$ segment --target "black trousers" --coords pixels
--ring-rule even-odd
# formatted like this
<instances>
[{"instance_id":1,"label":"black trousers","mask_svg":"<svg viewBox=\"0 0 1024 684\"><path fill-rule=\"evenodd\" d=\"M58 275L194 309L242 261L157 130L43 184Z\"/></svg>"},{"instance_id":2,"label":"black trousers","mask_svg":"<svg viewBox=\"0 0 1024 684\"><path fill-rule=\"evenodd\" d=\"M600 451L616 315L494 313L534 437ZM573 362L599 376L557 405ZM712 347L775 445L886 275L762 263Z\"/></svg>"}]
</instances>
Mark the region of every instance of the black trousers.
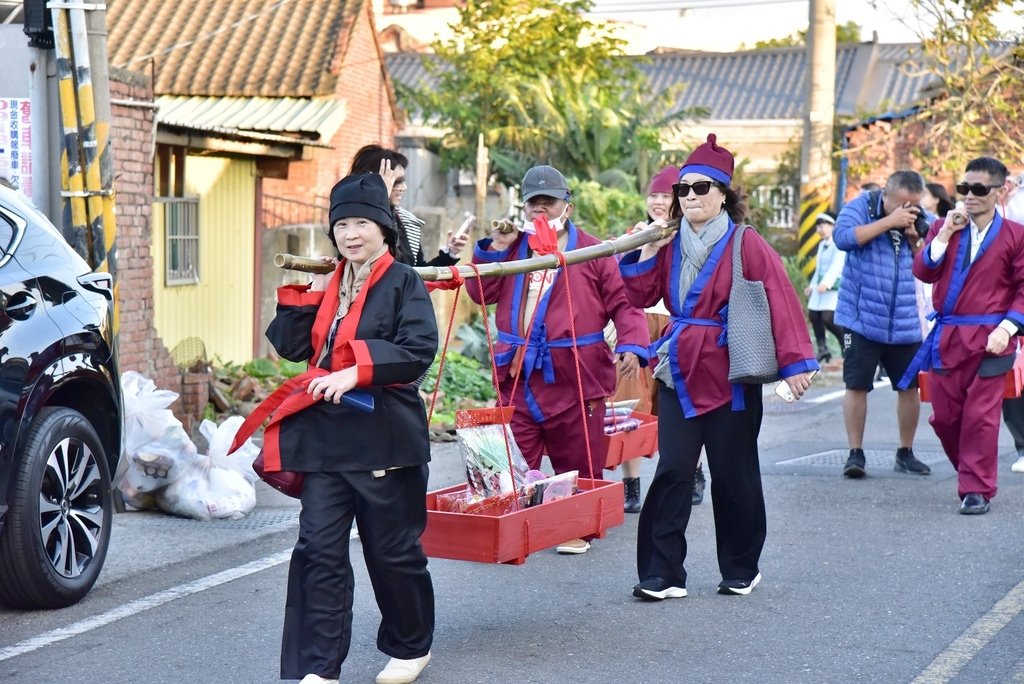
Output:
<instances>
[{"instance_id":1,"label":"black trousers","mask_svg":"<svg viewBox=\"0 0 1024 684\"><path fill-rule=\"evenodd\" d=\"M843 331L834 321L834 311L830 310L808 310L808 315L819 351L819 353L827 351L827 340L826 329L833 334L841 351L843 348Z\"/></svg>"},{"instance_id":2,"label":"black trousers","mask_svg":"<svg viewBox=\"0 0 1024 684\"><path fill-rule=\"evenodd\" d=\"M1024 396L1012 399L1003 399L1002 406L1002 413L1004 421L1013 438L1015 447L1018 452L1024 451Z\"/></svg>"},{"instance_id":3,"label":"black trousers","mask_svg":"<svg viewBox=\"0 0 1024 684\"><path fill-rule=\"evenodd\" d=\"M289 570L281 659L281 679L300 679L309 673L336 679L350 648L354 582L349 550L352 519L357 520L367 568L382 617L377 638L378 649L392 657L410 659L425 655L430 651L434 625L434 595L426 557L418 541L426 525L425 499L428 469L426 465L390 470L377 479L368 472L306 473L302 498L298 541L294 549Z\"/></svg>"},{"instance_id":4,"label":"black trousers","mask_svg":"<svg viewBox=\"0 0 1024 684\"><path fill-rule=\"evenodd\" d=\"M758 563L766 535L766 515L760 474L757 441L763 413L760 385L748 386L744 392L746 410L734 412L729 404L690 419L685 419L674 392L659 381L659 463L643 505L638 525L637 558L638 577L641 581L651 576L659 576L676 586L685 587L686 530L690 516L694 474L702 446L706 448L707 462L711 476L711 491L715 523L718 563L723 580L752 580L758 573Z\"/></svg>"}]
</instances>

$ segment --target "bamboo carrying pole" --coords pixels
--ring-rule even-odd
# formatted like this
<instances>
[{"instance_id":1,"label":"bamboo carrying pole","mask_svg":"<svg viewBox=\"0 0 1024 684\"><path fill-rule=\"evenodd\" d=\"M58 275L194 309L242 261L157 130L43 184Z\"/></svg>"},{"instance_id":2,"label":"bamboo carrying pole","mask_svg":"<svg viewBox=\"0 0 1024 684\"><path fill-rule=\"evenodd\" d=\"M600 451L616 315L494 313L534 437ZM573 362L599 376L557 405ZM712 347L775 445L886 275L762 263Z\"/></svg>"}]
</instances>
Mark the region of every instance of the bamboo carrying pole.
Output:
<instances>
[{"instance_id":1,"label":"bamboo carrying pole","mask_svg":"<svg viewBox=\"0 0 1024 684\"><path fill-rule=\"evenodd\" d=\"M632 251L644 245L667 237L678 228L679 219L672 219L663 227L653 226L639 232L564 253L566 264L571 265L599 258ZM482 277L506 276L559 267L559 258L551 254L521 260L480 264L476 266ZM334 270L334 265L317 259L280 253L273 258L275 266L296 271L325 274ZM443 281L453 279L450 268L427 267L416 267L415 271L426 281ZM469 266L463 265L458 267L459 274L464 278L475 278L475 270Z\"/></svg>"}]
</instances>

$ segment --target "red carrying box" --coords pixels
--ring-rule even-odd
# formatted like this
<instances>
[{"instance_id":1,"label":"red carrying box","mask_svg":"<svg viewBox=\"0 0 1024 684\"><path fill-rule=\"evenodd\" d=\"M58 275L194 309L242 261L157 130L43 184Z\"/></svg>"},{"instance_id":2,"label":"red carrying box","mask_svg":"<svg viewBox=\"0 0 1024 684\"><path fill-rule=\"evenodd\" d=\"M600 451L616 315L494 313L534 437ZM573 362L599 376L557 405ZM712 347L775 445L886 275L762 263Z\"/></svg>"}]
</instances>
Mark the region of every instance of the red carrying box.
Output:
<instances>
[{"instance_id":1,"label":"red carrying box","mask_svg":"<svg viewBox=\"0 0 1024 684\"><path fill-rule=\"evenodd\" d=\"M642 457L651 457L658 450L658 437L657 420L655 416L634 411L630 417L640 419L641 425L633 431L615 433L606 436L607 454L605 468L615 470L622 462Z\"/></svg>"},{"instance_id":2,"label":"red carrying box","mask_svg":"<svg viewBox=\"0 0 1024 684\"><path fill-rule=\"evenodd\" d=\"M501 515L454 513L437 510L437 495L462 490L467 485L461 484L428 493L426 501L428 514L426 527L420 541L427 556L484 563L523 564L529 554L561 544L568 540L594 535L603 539L608 528L624 524L622 482L579 478L578 493L567 498Z\"/></svg>"},{"instance_id":3,"label":"red carrying box","mask_svg":"<svg viewBox=\"0 0 1024 684\"><path fill-rule=\"evenodd\" d=\"M1024 388L1024 353L1015 360L1013 368L1005 374L1005 382L1003 396L1004 399L1012 399L1021 396L1022 388ZM931 374L930 372L921 372L918 374L919 394L922 402L930 402L929 382Z\"/></svg>"}]
</instances>

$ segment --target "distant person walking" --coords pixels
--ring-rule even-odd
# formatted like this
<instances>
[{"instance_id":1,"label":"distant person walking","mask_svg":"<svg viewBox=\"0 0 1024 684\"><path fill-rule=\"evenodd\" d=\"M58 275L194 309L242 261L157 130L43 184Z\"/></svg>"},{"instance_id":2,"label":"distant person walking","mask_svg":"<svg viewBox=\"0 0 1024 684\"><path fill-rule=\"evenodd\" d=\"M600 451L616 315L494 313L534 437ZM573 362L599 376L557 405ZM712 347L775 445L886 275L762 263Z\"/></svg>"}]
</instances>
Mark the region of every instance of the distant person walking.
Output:
<instances>
[{"instance_id":1,"label":"distant person walking","mask_svg":"<svg viewBox=\"0 0 1024 684\"><path fill-rule=\"evenodd\" d=\"M819 363L829 363L832 356L827 344L826 329L833 334L841 351L843 347L842 329L834 323L834 314L838 299L838 291L847 253L837 249L832 237L835 219L830 213L824 212L817 216L815 227L820 239L816 253L815 270L805 291L808 301L808 316L811 323L817 345L817 359Z\"/></svg>"},{"instance_id":2,"label":"distant person walking","mask_svg":"<svg viewBox=\"0 0 1024 684\"><path fill-rule=\"evenodd\" d=\"M373 143L358 149L352 161L350 174L381 173L388 191L399 239L396 257L400 262L413 266L449 266L458 263L460 253L468 241L468 235L458 236L449 230L445 247L429 260L425 259L422 247L422 232L425 222L400 205L408 186L406 175L409 164L408 157L398 152Z\"/></svg>"},{"instance_id":3,"label":"distant person walking","mask_svg":"<svg viewBox=\"0 0 1024 684\"><path fill-rule=\"evenodd\" d=\"M944 218L948 212L955 207L945 187L937 182L928 182L926 185L926 190L921 201L921 205L924 209L930 222L932 222L936 219Z\"/></svg>"}]
</instances>

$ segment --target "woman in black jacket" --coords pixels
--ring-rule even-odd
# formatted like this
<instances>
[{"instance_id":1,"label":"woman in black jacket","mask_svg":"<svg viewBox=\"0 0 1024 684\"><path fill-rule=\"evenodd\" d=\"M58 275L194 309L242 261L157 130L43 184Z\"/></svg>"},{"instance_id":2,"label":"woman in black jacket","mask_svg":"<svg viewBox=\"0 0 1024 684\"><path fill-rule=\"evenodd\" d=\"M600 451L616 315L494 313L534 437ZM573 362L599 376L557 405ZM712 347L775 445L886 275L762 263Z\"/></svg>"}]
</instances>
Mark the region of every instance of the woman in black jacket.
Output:
<instances>
[{"instance_id":1,"label":"woman in black jacket","mask_svg":"<svg viewBox=\"0 0 1024 684\"><path fill-rule=\"evenodd\" d=\"M377 173L345 177L332 189L329 236L338 251L337 267L331 274L314 276L312 284L279 288L277 313L266 334L281 357L310 363L296 393L270 398L277 404L264 438L265 468L305 472L299 535L290 564L280 677L311 683L336 682L350 646L354 581L349 556L349 532L354 518L358 524L367 568L382 617L377 640L378 648L392 659L376 679L379 684L415 681L430 657L434 619L434 596L426 558L418 541L426 525L425 497L430 453L426 413L414 383L428 369L436 353L438 338L433 309L423 283L410 267L394 259L398 239L385 183ZM351 405L353 389L364 398L362 407Z\"/></svg>"}]
</instances>

